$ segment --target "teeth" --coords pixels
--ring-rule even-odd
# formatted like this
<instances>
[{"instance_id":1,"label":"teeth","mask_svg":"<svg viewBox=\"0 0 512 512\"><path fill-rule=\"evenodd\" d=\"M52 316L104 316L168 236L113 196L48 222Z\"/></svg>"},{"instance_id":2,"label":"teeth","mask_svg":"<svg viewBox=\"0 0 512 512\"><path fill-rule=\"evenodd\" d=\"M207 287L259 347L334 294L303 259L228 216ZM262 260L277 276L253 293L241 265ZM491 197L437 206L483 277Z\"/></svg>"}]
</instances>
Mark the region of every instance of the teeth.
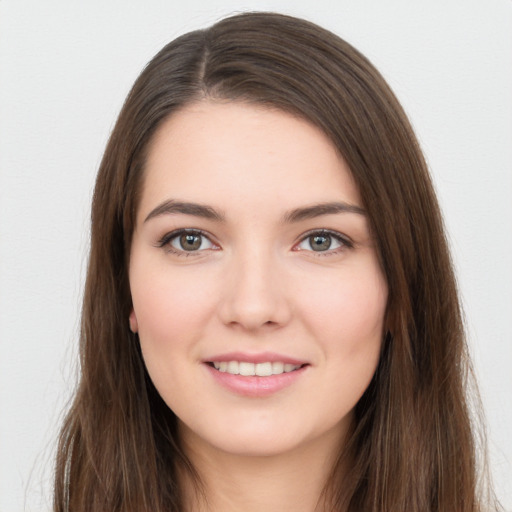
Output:
<instances>
[{"instance_id":1,"label":"teeth","mask_svg":"<svg viewBox=\"0 0 512 512\"><path fill-rule=\"evenodd\" d=\"M273 370L272 363L268 362L263 362L265 363L259 363L255 365L255 374L259 376L269 376L273 374Z\"/></svg>"},{"instance_id":2,"label":"teeth","mask_svg":"<svg viewBox=\"0 0 512 512\"><path fill-rule=\"evenodd\" d=\"M245 362L241 362L238 364L239 368L239 374L245 376L251 376L255 375L255 366L253 363Z\"/></svg>"},{"instance_id":3,"label":"teeth","mask_svg":"<svg viewBox=\"0 0 512 512\"><path fill-rule=\"evenodd\" d=\"M252 363L243 361L223 361L221 362L213 362L214 367L221 372L224 372L235 375L250 376L260 376L262 377L287 373L299 369L302 365L295 365L287 363L277 362Z\"/></svg>"},{"instance_id":4,"label":"teeth","mask_svg":"<svg viewBox=\"0 0 512 512\"><path fill-rule=\"evenodd\" d=\"M284 363L280 362L273 362L272 365L272 373L274 374L278 374L283 373L284 369Z\"/></svg>"},{"instance_id":5,"label":"teeth","mask_svg":"<svg viewBox=\"0 0 512 512\"><path fill-rule=\"evenodd\" d=\"M231 374L235 374L233 375L239 374L239 365L238 361L229 361L227 367L226 371Z\"/></svg>"}]
</instances>

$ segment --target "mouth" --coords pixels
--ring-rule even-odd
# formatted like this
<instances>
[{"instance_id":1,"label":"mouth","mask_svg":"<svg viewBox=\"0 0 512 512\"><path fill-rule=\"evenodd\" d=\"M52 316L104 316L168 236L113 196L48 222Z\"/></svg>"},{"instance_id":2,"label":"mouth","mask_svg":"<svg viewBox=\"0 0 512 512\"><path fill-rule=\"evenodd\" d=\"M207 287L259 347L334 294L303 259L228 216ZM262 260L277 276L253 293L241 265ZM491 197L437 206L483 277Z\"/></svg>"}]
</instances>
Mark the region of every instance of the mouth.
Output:
<instances>
[{"instance_id":1,"label":"mouth","mask_svg":"<svg viewBox=\"0 0 512 512\"><path fill-rule=\"evenodd\" d=\"M269 397L303 380L310 363L274 353L268 352L259 354L233 353L213 356L203 362L208 371L215 381L230 392L240 396L259 398Z\"/></svg>"},{"instance_id":2,"label":"mouth","mask_svg":"<svg viewBox=\"0 0 512 512\"><path fill-rule=\"evenodd\" d=\"M279 375L296 371L307 365L305 364L294 364L277 361L270 361L255 363L244 361L230 360L232 361L214 361L208 362L209 366L222 373L227 373L233 375L249 376L268 377L275 375Z\"/></svg>"}]
</instances>

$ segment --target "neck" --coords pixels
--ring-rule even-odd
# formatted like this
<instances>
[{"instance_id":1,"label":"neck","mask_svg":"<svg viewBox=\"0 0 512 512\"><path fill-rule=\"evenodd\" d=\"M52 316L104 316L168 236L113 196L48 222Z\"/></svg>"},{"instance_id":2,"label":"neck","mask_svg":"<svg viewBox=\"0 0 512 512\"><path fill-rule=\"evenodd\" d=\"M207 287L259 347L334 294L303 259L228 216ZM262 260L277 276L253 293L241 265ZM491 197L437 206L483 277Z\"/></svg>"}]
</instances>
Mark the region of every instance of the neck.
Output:
<instances>
[{"instance_id":1,"label":"neck","mask_svg":"<svg viewBox=\"0 0 512 512\"><path fill-rule=\"evenodd\" d=\"M190 512L240 512L253 512L264 510L268 512L332 512L332 508L327 507L325 488L339 453L340 442L338 438L324 439L322 443L315 442L298 449L276 455L254 456L235 455L218 450L210 446L197 449L197 443L186 442L186 451L201 480L203 493L197 491L198 487L189 475L183 472L182 479L185 501L185 511Z\"/></svg>"}]
</instances>

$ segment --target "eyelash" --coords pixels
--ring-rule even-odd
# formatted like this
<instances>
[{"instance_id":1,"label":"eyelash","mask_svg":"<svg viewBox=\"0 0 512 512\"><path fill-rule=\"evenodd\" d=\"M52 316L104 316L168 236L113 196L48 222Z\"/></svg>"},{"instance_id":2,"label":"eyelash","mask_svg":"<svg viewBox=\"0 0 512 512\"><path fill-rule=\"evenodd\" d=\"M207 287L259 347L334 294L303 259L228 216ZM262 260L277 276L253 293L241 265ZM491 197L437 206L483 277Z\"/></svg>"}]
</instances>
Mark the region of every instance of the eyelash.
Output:
<instances>
[{"instance_id":1,"label":"eyelash","mask_svg":"<svg viewBox=\"0 0 512 512\"><path fill-rule=\"evenodd\" d=\"M353 248L354 244L349 238L335 231L324 229L312 230L303 234L298 242L294 246L294 251L305 251L310 252L319 256L325 256L336 255L344 250ZM175 248L170 244L173 240L183 235L199 236L207 239L213 246L217 245L211 239L211 235L199 229L179 229L166 234L157 242L157 247L164 249L168 252L181 257L188 257L196 255L205 250L211 250L210 248L201 250L192 251L180 250ZM324 251L318 251L295 248L299 245L303 243L313 236L319 236L317 237L327 236L337 241L341 246L334 249L328 249Z\"/></svg>"},{"instance_id":2,"label":"eyelash","mask_svg":"<svg viewBox=\"0 0 512 512\"><path fill-rule=\"evenodd\" d=\"M217 246L211 239L211 235L210 235L203 231L198 229L179 229L166 234L158 241L157 246L160 248L164 249L168 252L178 256L191 257L202 251L192 251L180 250L175 248L170 244L173 240L183 235L199 236L208 240L213 246Z\"/></svg>"},{"instance_id":3,"label":"eyelash","mask_svg":"<svg viewBox=\"0 0 512 512\"><path fill-rule=\"evenodd\" d=\"M340 247L333 249L328 249L324 251L321 251L307 250L317 256L328 256L337 255L341 252L347 249L351 249L354 247L354 243L346 236L336 231L325 229L321 229L319 230L312 230L302 235L298 243L293 247L296 247L314 236L327 236L333 239L339 243ZM297 251L301 251L305 249L294 249Z\"/></svg>"}]
</instances>

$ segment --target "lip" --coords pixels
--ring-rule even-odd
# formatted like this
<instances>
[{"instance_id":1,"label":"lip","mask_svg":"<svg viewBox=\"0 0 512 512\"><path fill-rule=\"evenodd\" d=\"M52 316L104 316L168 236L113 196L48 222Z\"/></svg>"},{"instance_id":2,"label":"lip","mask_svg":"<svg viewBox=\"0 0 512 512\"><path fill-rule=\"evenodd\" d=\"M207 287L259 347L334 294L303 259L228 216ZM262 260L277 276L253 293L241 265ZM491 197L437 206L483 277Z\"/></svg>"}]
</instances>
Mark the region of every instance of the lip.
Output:
<instances>
[{"instance_id":1,"label":"lip","mask_svg":"<svg viewBox=\"0 0 512 512\"><path fill-rule=\"evenodd\" d=\"M204 361L204 366L216 383L233 393L242 396L258 398L269 397L301 380L310 365L306 362L291 357L269 352L254 354L235 352L213 356ZM297 366L302 365L299 369L286 373L262 377L260 376L250 376L234 375L216 370L210 363L214 361L216 362L231 361L241 361L254 363L254 364L266 362L281 362L291 364Z\"/></svg>"},{"instance_id":2,"label":"lip","mask_svg":"<svg viewBox=\"0 0 512 512\"><path fill-rule=\"evenodd\" d=\"M292 364L296 366L308 364L306 360L301 360L284 355L271 352L262 352L251 354L252 353L232 352L210 356L202 361L206 363L213 362L219 362L240 361L254 363L254 364L268 362L282 362L285 364Z\"/></svg>"}]
</instances>

